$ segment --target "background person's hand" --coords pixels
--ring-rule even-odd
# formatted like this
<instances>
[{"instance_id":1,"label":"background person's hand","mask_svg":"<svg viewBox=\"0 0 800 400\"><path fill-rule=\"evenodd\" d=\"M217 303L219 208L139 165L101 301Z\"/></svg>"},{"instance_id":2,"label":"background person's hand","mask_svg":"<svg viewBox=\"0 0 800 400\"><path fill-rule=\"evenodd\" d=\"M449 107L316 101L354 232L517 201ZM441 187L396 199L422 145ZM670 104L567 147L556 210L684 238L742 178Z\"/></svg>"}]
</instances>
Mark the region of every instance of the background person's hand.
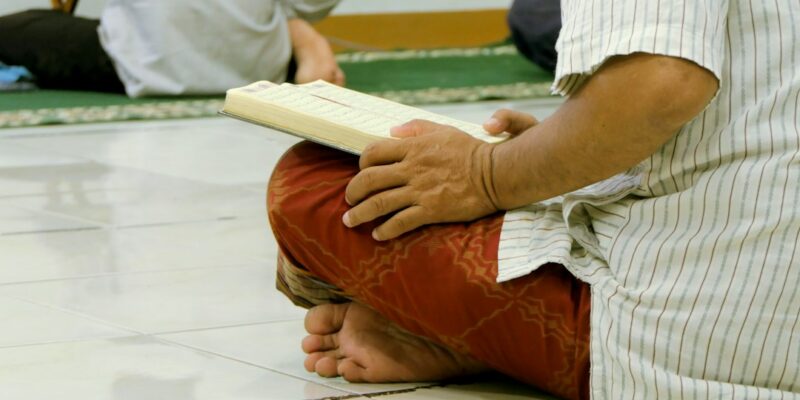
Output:
<instances>
[{"instance_id":1,"label":"background person's hand","mask_svg":"<svg viewBox=\"0 0 800 400\"><path fill-rule=\"evenodd\" d=\"M345 85L345 75L337 63L333 52L326 38L316 31L310 23L298 18L288 20L288 27L292 44L293 53L297 63L297 70L295 76L295 83L301 84L321 79L341 86Z\"/></svg>"},{"instance_id":2,"label":"background person's hand","mask_svg":"<svg viewBox=\"0 0 800 400\"><path fill-rule=\"evenodd\" d=\"M490 135L497 135L506 132L514 136L518 135L539 124L539 121L532 115L525 113L508 109L500 109L493 114L491 118L484 122L483 127Z\"/></svg>"},{"instance_id":3,"label":"background person's hand","mask_svg":"<svg viewBox=\"0 0 800 400\"><path fill-rule=\"evenodd\" d=\"M392 129L392 135L402 140L385 140L371 144L362 154L360 160L361 172L355 176L347 186L345 199L352 207L342 218L346 226L353 227L384 216L392 215L372 232L375 240L389 240L426 224L469 221L482 217L497 211L487 189L491 162L492 145L477 139L453 127L422 120L415 120Z\"/></svg>"}]
</instances>

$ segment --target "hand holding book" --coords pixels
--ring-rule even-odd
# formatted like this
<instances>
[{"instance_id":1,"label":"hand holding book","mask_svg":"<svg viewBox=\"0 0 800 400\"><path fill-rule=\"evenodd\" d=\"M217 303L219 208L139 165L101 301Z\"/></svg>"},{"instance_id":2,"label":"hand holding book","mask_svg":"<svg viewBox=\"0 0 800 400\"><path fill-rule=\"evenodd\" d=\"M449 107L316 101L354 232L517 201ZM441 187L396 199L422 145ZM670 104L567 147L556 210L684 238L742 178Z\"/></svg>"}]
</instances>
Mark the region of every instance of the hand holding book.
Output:
<instances>
[{"instance_id":1,"label":"hand holding book","mask_svg":"<svg viewBox=\"0 0 800 400\"><path fill-rule=\"evenodd\" d=\"M415 120L391 129L392 136L406 139L398 142L387 141L374 143L366 148L360 159L361 172L352 179L346 190L345 199L353 208L343 216L343 222L350 228L380 217L394 214L372 232L375 240L389 240L424 225L436 223L469 221L491 214L499 209L491 194L491 144L477 140L453 127L422 120ZM484 126L489 134L501 134L507 131L513 135L520 134L539 122L531 115L510 110L498 110Z\"/></svg>"},{"instance_id":2,"label":"hand holding book","mask_svg":"<svg viewBox=\"0 0 800 400\"><path fill-rule=\"evenodd\" d=\"M348 184L345 195L346 202L354 207L343 215L343 222L350 228L383 216L392 215L372 232L375 240L388 240L424 225L436 223L470 221L497 211L487 190L488 169L491 164L492 145L474 138L454 127L416 119L404 127L420 134L395 141L386 140L370 144L361 155L359 162L361 170Z\"/></svg>"},{"instance_id":3,"label":"hand holding book","mask_svg":"<svg viewBox=\"0 0 800 400\"><path fill-rule=\"evenodd\" d=\"M309 84L297 85L260 82L228 91L222 113L266 126L329 146L360 155L361 172L354 177L347 188L346 199L354 207L343 216L343 222L351 227L385 216L392 215L372 233L376 240L388 240L426 224L469 221L497 211L496 202L492 199L491 164L493 144L502 142L512 135L517 135L538 122L532 116L507 110L498 111L484 126L461 121L339 87L319 80Z\"/></svg>"}]
</instances>

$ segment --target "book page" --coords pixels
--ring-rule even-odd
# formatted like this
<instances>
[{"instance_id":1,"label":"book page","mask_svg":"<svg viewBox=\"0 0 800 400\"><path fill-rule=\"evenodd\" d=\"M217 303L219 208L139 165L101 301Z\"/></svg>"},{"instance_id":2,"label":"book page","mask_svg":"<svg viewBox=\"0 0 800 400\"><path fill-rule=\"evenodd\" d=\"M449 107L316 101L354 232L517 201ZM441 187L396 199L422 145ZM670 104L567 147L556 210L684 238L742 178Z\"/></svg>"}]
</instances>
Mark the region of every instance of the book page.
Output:
<instances>
[{"instance_id":1,"label":"book page","mask_svg":"<svg viewBox=\"0 0 800 400\"><path fill-rule=\"evenodd\" d=\"M264 83L264 85L254 84L242 89L250 95L273 104L340 125L350 127L374 136L389 137L391 128L414 119L424 119L453 126L481 140L489 142L499 142L505 138L488 135L480 125L461 121L372 96L339 87L322 81L301 85L284 84L278 85Z\"/></svg>"},{"instance_id":2,"label":"book page","mask_svg":"<svg viewBox=\"0 0 800 400\"><path fill-rule=\"evenodd\" d=\"M402 124L414 119L423 119L446 125L450 125L467 133L481 140L489 142L498 142L504 140L504 136L499 137L490 135L479 125L451 118L423 110L365 94L337 86L324 81L318 81L296 86L310 94L336 102L370 114L384 121L381 128L387 127L384 136L388 135L389 128Z\"/></svg>"}]
</instances>

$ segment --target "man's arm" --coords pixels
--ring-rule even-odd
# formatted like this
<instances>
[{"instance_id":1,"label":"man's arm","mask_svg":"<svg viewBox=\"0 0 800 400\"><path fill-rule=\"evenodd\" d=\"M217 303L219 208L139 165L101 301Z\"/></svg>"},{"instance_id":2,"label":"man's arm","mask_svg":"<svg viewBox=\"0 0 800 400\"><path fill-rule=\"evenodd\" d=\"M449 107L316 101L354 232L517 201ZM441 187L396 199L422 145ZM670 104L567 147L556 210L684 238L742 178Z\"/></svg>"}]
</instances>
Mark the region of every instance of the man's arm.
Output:
<instances>
[{"instance_id":1,"label":"man's arm","mask_svg":"<svg viewBox=\"0 0 800 400\"><path fill-rule=\"evenodd\" d=\"M634 166L652 154L667 141L683 126L703 110L717 91L718 83L713 74L692 62L672 57L635 54L611 59L549 118L513 140L493 147L490 167L483 170L490 198L497 209L511 209L566 193L612 176Z\"/></svg>"},{"instance_id":2,"label":"man's arm","mask_svg":"<svg viewBox=\"0 0 800 400\"><path fill-rule=\"evenodd\" d=\"M393 135L407 138L399 141L383 141L368 147L360 159L361 171L347 187L346 200L354 207L342 217L346 226L355 226L388 214L395 214L372 232L377 240L391 239L425 224L473 220L501 209L511 209L566 193L606 178L632 167L653 153L676 133L679 128L700 113L716 93L718 83L714 75L694 63L677 58L645 54L611 58L551 117L504 143L493 145L478 141L455 129L425 121L413 121L393 130Z\"/></svg>"}]
</instances>

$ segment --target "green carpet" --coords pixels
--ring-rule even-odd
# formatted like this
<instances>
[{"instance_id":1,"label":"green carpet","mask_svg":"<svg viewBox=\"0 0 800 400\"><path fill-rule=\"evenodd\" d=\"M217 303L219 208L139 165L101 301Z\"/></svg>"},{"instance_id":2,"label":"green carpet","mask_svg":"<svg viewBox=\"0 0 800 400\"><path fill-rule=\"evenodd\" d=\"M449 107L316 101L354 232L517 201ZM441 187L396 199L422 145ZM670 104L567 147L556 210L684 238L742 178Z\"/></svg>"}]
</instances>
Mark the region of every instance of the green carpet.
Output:
<instances>
[{"instance_id":1,"label":"green carpet","mask_svg":"<svg viewBox=\"0 0 800 400\"><path fill-rule=\"evenodd\" d=\"M510 44L480 48L347 53L336 56L347 77L347 87L411 105L493 99L524 98L548 96L552 75L528 62ZM0 128L56 124L212 116L222 106L222 96L206 97L170 97L131 99L122 95L88 92L40 90L36 91L0 94Z\"/></svg>"}]
</instances>

